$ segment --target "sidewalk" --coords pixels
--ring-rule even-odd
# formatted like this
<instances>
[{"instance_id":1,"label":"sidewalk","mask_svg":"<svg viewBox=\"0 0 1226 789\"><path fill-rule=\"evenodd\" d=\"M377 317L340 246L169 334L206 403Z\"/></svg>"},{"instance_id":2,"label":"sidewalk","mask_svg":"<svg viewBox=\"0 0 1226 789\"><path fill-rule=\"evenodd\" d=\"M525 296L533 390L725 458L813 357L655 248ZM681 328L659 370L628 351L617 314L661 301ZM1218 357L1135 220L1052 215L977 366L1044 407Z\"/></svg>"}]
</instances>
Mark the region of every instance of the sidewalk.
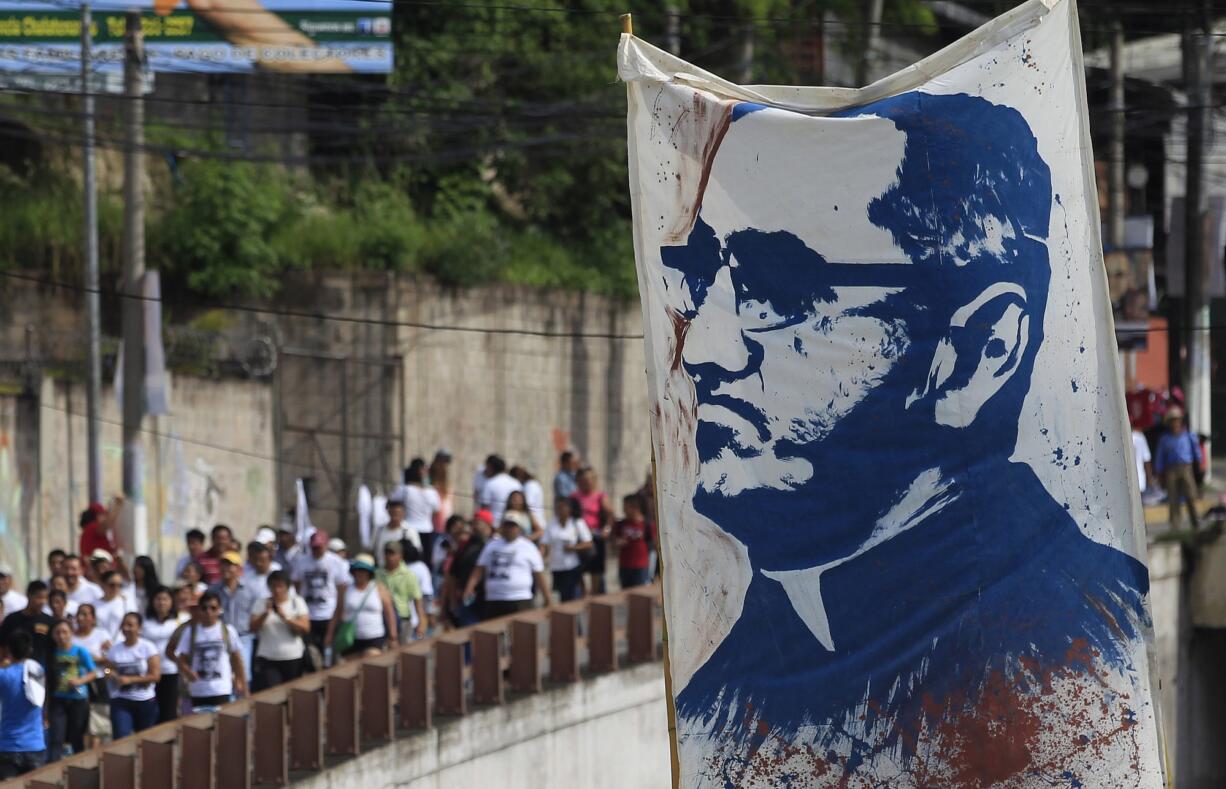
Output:
<instances>
[{"instance_id":1,"label":"sidewalk","mask_svg":"<svg viewBox=\"0 0 1226 789\"><path fill-rule=\"evenodd\" d=\"M1178 537L1170 531L1168 502L1164 501L1162 503L1143 507L1148 539L1152 541L1159 539L1170 540ZM1209 524L1204 514L1220 502L1226 480L1219 476L1206 483L1196 503L1196 510L1201 519L1200 525L1202 532ZM1187 514L1185 509L1183 534L1190 535L1190 527L1187 521ZM1214 465L1218 468L1226 468L1226 462Z\"/></svg>"}]
</instances>

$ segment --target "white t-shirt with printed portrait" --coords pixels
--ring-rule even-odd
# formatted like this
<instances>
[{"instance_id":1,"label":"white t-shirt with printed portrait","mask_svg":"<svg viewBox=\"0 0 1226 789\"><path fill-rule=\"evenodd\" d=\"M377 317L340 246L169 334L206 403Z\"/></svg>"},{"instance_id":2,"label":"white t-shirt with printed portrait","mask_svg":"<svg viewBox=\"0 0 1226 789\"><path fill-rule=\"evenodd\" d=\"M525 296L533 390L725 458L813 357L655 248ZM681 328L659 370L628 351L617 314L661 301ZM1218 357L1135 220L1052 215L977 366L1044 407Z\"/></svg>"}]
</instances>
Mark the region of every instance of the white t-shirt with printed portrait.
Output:
<instances>
[{"instance_id":1,"label":"white t-shirt with printed portrait","mask_svg":"<svg viewBox=\"0 0 1226 789\"><path fill-rule=\"evenodd\" d=\"M230 696L234 691L233 676L230 654L241 654L242 648L237 632L232 625L223 625L228 631L229 655L226 648L226 639L222 631L223 624L219 622L211 626L198 625L185 628L176 650L177 655L189 656L191 669L198 677L197 681L188 683L189 695L196 698Z\"/></svg>"},{"instance_id":2,"label":"white t-shirt with printed portrait","mask_svg":"<svg viewBox=\"0 0 1226 789\"><path fill-rule=\"evenodd\" d=\"M292 578L295 583L300 584L300 592L307 604L310 619L314 621L331 619L334 613L337 600L337 584L347 585L351 582L348 566L344 560L335 554L327 552L319 559L309 552L296 558Z\"/></svg>"},{"instance_id":3,"label":"white t-shirt with printed portrait","mask_svg":"<svg viewBox=\"0 0 1226 789\"><path fill-rule=\"evenodd\" d=\"M159 654L158 648L151 642L143 638L138 638L137 643L131 646L121 641L112 645L105 655L112 664L115 674L122 676L142 676L148 674L149 659ZM121 698L133 701L147 701L155 698L155 688L153 683L140 683L121 686L111 684L112 698Z\"/></svg>"}]
</instances>

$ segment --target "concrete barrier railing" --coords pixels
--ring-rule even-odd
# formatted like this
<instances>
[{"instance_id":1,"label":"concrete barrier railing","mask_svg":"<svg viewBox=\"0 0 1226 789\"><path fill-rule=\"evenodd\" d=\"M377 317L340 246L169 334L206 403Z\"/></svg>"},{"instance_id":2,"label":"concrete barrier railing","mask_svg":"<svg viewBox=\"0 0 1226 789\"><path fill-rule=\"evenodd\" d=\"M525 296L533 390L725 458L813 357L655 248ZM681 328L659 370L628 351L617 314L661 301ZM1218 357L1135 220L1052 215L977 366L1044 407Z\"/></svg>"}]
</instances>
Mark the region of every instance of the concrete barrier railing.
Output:
<instances>
[{"instance_id":1,"label":"concrete barrier railing","mask_svg":"<svg viewBox=\"0 0 1226 789\"><path fill-rule=\"evenodd\" d=\"M509 694L534 694L552 684L577 682L584 676L616 671L620 665L653 661L661 658L660 589L652 586L532 610L443 634L370 657L344 663L226 705L217 712L191 715L66 759L0 785L0 789L23 787L30 789L170 789L245 789L257 785L288 785L294 775L318 771L335 761L432 727L436 720L465 715L471 708L503 704Z\"/></svg>"}]
</instances>

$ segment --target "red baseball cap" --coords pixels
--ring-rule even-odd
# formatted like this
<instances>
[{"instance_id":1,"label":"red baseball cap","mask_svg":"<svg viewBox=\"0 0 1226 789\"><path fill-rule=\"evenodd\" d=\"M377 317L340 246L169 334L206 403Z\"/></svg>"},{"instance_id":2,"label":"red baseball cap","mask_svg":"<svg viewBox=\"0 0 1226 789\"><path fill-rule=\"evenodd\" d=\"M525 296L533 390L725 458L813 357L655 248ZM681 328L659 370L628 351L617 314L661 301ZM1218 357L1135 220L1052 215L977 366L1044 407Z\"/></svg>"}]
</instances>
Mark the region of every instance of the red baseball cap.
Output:
<instances>
[{"instance_id":1,"label":"red baseball cap","mask_svg":"<svg viewBox=\"0 0 1226 789\"><path fill-rule=\"evenodd\" d=\"M481 509L474 513L473 518L475 520L479 520L491 526L494 526L494 520L491 512L486 509Z\"/></svg>"}]
</instances>

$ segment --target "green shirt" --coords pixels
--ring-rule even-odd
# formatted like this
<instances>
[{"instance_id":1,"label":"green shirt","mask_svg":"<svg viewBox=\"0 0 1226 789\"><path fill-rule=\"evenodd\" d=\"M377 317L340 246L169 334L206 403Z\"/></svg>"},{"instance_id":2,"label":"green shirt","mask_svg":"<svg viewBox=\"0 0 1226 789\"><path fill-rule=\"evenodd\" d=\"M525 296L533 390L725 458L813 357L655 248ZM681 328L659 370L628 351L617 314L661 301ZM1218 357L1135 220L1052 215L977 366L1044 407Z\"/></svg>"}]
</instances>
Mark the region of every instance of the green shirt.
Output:
<instances>
[{"instance_id":1,"label":"green shirt","mask_svg":"<svg viewBox=\"0 0 1226 789\"><path fill-rule=\"evenodd\" d=\"M422 599L422 593L416 576L403 562L396 570L389 572L384 569L377 570L377 579L389 589L398 617L404 619L412 618L413 600Z\"/></svg>"}]
</instances>

